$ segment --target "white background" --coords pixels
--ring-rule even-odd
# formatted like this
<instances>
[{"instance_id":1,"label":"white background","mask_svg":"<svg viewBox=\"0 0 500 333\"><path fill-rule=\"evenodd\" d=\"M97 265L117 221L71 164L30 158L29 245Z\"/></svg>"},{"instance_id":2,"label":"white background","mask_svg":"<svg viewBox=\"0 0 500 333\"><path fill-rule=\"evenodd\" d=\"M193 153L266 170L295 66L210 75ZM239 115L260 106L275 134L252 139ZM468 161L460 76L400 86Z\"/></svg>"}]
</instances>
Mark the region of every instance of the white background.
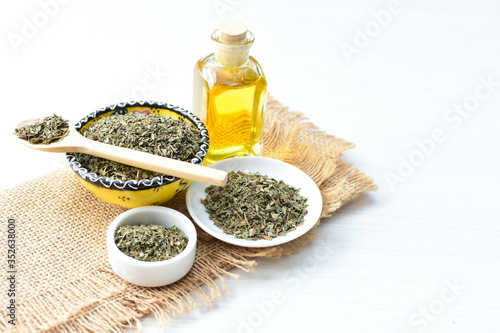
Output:
<instances>
[{"instance_id":1,"label":"white background","mask_svg":"<svg viewBox=\"0 0 500 333\"><path fill-rule=\"evenodd\" d=\"M500 332L500 214L499 210L500 76L500 2L493 0L459 1L404 0L312 1L217 0L195 1L69 1L3 1L0 5L1 38L0 91L3 118L0 124L1 190L63 166L65 156L28 150L14 142L12 132L17 121L54 113L66 116L73 123L94 110L124 99L137 98L167 102L191 109L192 69L197 60L212 51L210 35L222 19L242 19L257 37L252 52L264 68L272 94L291 109L301 111L323 130L357 144L342 157L373 177L381 189L361 196L321 224L315 241L298 254L279 260L261 260L253 273L240 272L240 279L227 278L227 291L218 300L173 319L167 328L157 328L153 316L142 320L146 332L470 332Z\"/></svg>"}]
</instances>

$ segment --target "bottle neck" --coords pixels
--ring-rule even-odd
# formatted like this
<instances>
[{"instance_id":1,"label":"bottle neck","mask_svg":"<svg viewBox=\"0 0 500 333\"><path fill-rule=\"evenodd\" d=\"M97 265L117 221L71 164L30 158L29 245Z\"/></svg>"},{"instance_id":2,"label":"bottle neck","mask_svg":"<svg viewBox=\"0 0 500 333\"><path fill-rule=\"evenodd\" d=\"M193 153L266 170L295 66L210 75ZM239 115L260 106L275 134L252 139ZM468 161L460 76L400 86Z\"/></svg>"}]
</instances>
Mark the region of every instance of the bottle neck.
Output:
<instances>
[{"instance_id":1,"label":"bottle neck","mask_svg":"<svg viewBox=\"0 0 500 333\"><path fill-rule=\"evenodd\" d=\"M223 66L228 67L239 67L245 65L248 61L251 47L254 41L254 37L252 33L248 31L246 40L241 44L233 45L220 42L220 37L217 30L212 33L212 39L215 44L215 48L214 57L216 62Z\"/></svg>"}]
</instances>

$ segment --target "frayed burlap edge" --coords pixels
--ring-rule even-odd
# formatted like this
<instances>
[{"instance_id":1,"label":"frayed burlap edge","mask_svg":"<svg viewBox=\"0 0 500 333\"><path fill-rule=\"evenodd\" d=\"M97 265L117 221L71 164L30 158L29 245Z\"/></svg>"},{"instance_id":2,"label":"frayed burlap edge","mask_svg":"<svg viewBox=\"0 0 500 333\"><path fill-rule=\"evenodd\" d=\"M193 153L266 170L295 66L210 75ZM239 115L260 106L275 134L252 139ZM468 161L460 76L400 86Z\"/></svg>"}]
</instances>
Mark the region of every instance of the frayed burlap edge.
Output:
<instances>
[{"instance_id":1,"label":"frayed burlap edge","mask_svg":"<svg viewBox=\"0 0 500 333\"><path fill-rule=\"evenodd\" d=\"M186 277L174 284L159 288L145 288L132 285L118 278L112 271L108 264L104 263L80 278L31 297L22 303L22 317L13 331L24 332L73 332L77 331L98 332L121 332L127 328L141 329L139 318L152 312L161 325L165 325L171 318L194 309L198 304L205 305L218 298L225 289L224 276L237 277L234 268L247 272L254 268L259 257L278 258L298 252L315 237L312 231L298 239L280 246L268 248L242 248L221 242L201 232L195 265ZM354 166L341 161L340 157L345 150L352 148L353 144L322 132L301 113L291 111L274 99L269 99L264 138L264 156L280 159L295 165L311 176L320 188L323 198L322 218L331 216L337 209L363 192L378 189L372 179L361 172ZM5 331L9 328L4 317L0 317L0 330Z\"/></svg>"}]
</instances>

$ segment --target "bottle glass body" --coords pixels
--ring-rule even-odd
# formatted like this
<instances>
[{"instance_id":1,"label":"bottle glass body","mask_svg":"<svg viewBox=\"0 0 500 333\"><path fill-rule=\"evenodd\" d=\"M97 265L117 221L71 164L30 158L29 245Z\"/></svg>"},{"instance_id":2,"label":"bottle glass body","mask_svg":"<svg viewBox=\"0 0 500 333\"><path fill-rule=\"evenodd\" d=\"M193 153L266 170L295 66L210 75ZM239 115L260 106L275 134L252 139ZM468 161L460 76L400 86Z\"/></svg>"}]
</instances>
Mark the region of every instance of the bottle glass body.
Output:
<instances>
[{"instance_id":1,"label":"bottle glass body","mask_svg":"<svg viewBox=\"0 0 500 333\"><path fill-rule=\"evenodd\" d=\"M231 157L253 155L260 155L265 106L267 95L267 83L261 67L251 55L243 65L236 67L227 67L220 64L214 59L216 55L212 54L196 62L194 73L194 88L193 111L204 123L208 129L210 140L210 148L204 164L210 164L223 159Z\"/></svg>"}]
</instances>

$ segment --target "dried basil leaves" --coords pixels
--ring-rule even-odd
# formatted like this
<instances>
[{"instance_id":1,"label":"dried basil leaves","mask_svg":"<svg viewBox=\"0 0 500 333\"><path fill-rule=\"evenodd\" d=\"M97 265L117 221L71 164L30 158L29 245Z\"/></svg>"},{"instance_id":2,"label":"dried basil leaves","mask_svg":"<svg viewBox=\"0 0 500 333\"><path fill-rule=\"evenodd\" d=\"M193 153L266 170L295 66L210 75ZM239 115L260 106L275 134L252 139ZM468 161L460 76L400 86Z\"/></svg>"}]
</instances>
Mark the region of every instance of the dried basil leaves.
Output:
<instances>
[{"instance_id":1,"label":"dried basil leaves","mask_svg":"<svg viewBox=\"0 0 500 333\"><path fill-rule=\"evenodd\" d=\"M161 156L185 161L189 161L196 156L203 141L202 136L198 128L182 120L156 114L147 114L129 113L131 114L116 115L105 117L95 121L83 131L83 135L89 139L113 145L137 150ZM90 172L114 180L149 179L162 176L162 174L90 155L84 154L78 154L78 162Z\"/></svg>"},{"instance_id":2,"label":"dried basil leaves","mask_svg":"<svg viewBox=\"0 0 500 333\"><path fill-rule=\"evenodd\" d=\"M307 198L299 194L299 190L283 182L257 173L245 173L241 171L233 171L228 173L228 181L224 187L208 186L205 191L207 194L205 198L201 200L211 220L225 233L233 235L238 238L249 240L255 240L262 239L271 240L276 237L285 235L296 228L304 222L304 218L307 213Z\"/></svg>"},{"instance_id":3,"label":"dried basil leaves","mask_svg":"<svg viewBox=\"0 0 500 333\"><path fill-rule=\"evenodd\" d=\"M121 251L132 258L144 261L160 261L169 259L174 257L181 253L187 246L188 240L185 234L180 229L175 226L168 228L161 225L140 223L135 225L127 225L121 226L116 230L114 239L117 246Z\"/></svg>"},{"instance_id":4,"label":"dried basil leaves","mask_svg":"<svg viewBox=\"0 0 500 333\"><path fill-rule=\"evenodd\" d=\"M19 138L27 141L31 144L50 144L58 141L68 135L69 131L69 122L61 117L54 114L54 115L45 117L32 124L23 126L15 129L15 135Z\"/></svg>"}]
</instances>

